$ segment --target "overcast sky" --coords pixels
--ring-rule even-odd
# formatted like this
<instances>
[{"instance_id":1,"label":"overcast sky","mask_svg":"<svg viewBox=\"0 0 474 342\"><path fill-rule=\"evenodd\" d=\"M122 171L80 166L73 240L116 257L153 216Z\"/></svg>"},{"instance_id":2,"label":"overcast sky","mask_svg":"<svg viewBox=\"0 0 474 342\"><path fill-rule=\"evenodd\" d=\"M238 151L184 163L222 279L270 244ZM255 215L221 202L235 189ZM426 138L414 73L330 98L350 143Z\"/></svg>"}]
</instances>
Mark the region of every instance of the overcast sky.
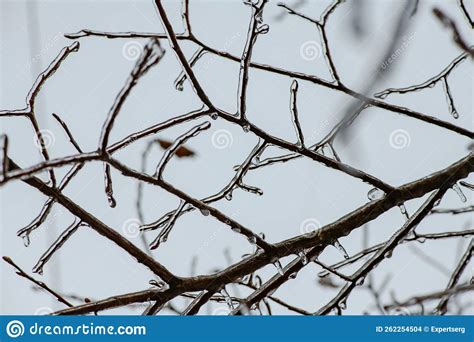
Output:
<instances>
[{"instance_id":1,"label":"overcast sky","mask_svg":"<svg viewBox=\"0 0 474 342\"><path fill-rule=\"evenodd\" d=\"M108 31L164 32L152 1L37 1L35 5L24 1L0 0L1 109L21 108L34 79L66 45L74 43L62 35L86 28ZM231 202L223 200L213 205L257 233L263 232L269 242L276 242L299 235L307 222L325 225L366 203L370 185L308 159L298 159L248 172L245 182L263 189L263 197L236 190ZM52 141L49 149L53 158L76 153L50 113L57 113L67 123L83 150L90 151L97 149L101 127L109 109L135 63L129 48L146 45L146 40L87 38L80 39L80 50L70 55L54 76L49 79L39 94L37 116L41 127L50 131ZM435 126L394 113L375 108L364 111L354 123L347 140L336 139L335 148L343 161L396 186L418 179L450 165L467 154L468 138ZM153 274L92 229L81 228L44 269L44 276L34 275L63 293L98 299L147 288ZM360 36L354 33L355 1L344 2L329 18L327 32L335 65L345 85L361 91L370 79L389 43L402 1L365 1ZM473 37L455 1L422 1L397 48L401 52L393 62L389 76L376 85L376 91L420 83L440 72L461 52L431 11L438 5L457 21L464 36ZM220 190L233 176L232 167L242 162L259 139L222 120L214 120L209 130L190 140L187 146L198 152L195 158L173 159L166 168L165 179L195 197L201 198ZM254 250L249 243L214 219L195 211L180 218L166 243L153 253L155 258L179 276L189 276L194 257L197 274L206 274L225 267ZM442 268L453 269L469 239L452 240L401 245L390 259L384 261L374 273L375 287L391 276L382 300L389 303L391 293L401 300L413 295L444 289L450 276ZM110 140L114 142L133 132L202 106L187 82L181 92L172 86L181 69L166 41L162 41L166 54L163 60L143 78L127 100L115 124ZM39 212L46 197L22 183L15 180L0 189L0 250L29 272L54 238L73 221L73 217L58 205L54 206L53 219L32 234L30 247L25 248L15 232L29 223ZM272 0L265 10L264 21L270 28L269 33L258 38L253 55L254 61L315 75L330 80L327 66L318 49L319 37L313 24L288 15ZM64 193L104 222L124 234L127 223L138 218L135 206L137 182L112 170L117 208L109 208L103 189L103 169L100 162L86 164ZM245 42L250 10L240 1L207 1L191 1L191 19L195 35L211 46L240 56ZM290 78L251 69L248 96L248 119L271 134L292 142L296 140L289 110ZM390 96L385 101L410 108L471 130L473 126L473 70L471 61L465 61L448 77L460 118L456 120L449 114L442 85L411 94ZM307 144L315 143L327 134L352 98L301 80L298 95L298 109ZM0 263L0 314L32 314L63 308L46 294L32 291L31 284L16 275L9 265ZM236 111L238 63L207 54L193 68L210 98L218 106L230 112ZM328 302L337 290L318 285L318 266L312 263L273 294L309 311L314 311ZM10 156L23 168L41 161L28 121L20 118L1 118L0 132L10 135ZM178 199L162 190L146 185L144 198L145 220L150 223L178 205ZM404 219L397 207L369 223L370 245L383 241L403 224ZM427 217L418 227L418 231L435 232L473 228L469 215ZM359 289L349 298L346 314L377 313L368 290ZM140 169L141 154L151 137L129 146L115 156L133 168ZM329 1L295 1L287 4L317 19ZM362 229L340 240L350 255L362 250ZM172 140L196 124L208 120L204 118L164 131L159 137ZM178 1L166 1L165 6L177 32L181 32ZM464 206L454 191L448 191L440 206L448 208ZM415 246L442 265L441 270L425 264L409 245ZM321 257L322 261L333 264L344 257L334 248L327 248ZM152 172L163 152L156 146L150 153L148 172ZM257 272L266 280L277 271L270 265ZM196 48L192 43L180 42L186 55L190 57ZM412 214L425 198L405 203ZM232 295L243 296L249 292L242 288L228 287ZM116 309L109 313L141 313L136 309ZM292 314L276 304L272 307L275 314ZM279 155L284 151L272 148L265 152L266 156ZM200 312L213 313L220 305L212 305ZM176 299L176 306L183 309L188 300ZM142 247L139 236L128 236L133 242ZM462 282L472 276L472 266L463 276ZM304 50L309 46L316 49L315 57ZM402 148L392 138L401 134ZM68 168L57 169L58 175L64 175ZM157 234L153 232L146 235L150 241ZM284 265L296 256L282 259Z\"/></svg>"}]
</instances>

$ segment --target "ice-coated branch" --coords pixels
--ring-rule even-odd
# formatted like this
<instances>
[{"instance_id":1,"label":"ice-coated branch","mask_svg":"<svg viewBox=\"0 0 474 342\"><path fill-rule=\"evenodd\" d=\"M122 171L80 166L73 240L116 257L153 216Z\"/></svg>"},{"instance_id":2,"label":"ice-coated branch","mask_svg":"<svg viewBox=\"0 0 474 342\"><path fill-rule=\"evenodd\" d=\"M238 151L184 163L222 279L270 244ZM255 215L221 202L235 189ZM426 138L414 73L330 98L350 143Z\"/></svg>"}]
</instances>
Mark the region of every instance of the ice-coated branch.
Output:
<instances>
[{"instance_id":1,"label":"ice-coated branch","mask_svg":"<svg viewBox=\"0 0 474 342\"><path fill-rule=\"evenodd\" d=\"M296 132L298 145L302 148L306 147L305 146L304 143L304 138L303 134L298 115L297 102L298 81L294 80L293 81L290 88L290 110L292 117L292 121Z\"/></svg>"},{"instance_id":2,"label":"ice-coated branch","mask_svg":"<svg viewBox=\"0 0 474 342\"><path fill-rule=\"evenodd\" d=\"M263 24L262 15L265 0L244 2L251 10L247 38L241 56L236 56L208 45L196 37L191 31L188 0L183 0L181 12L184 34L175 34L162 2L155 0L155 6L166 33L82 31L65 36L75 39L91 36L113 39L144 39L148 41L125 84L115 99L104 122L98 147L95 151L83 152L65 123L53 113L78 154L50 159L34 114L34 101L42 85L54 72L70 52L78 48L77 42L65 48L38 79L27 97L27 108L0 112L0 117L27 117L33 125L45 161L21 169L10 157L6 147L1 148L3 178L0 186L18 178L48 197L38 216L18 234L28 239L31 232L47 220L55 202L75 216L75 223L66 229L40 259L34 270L39 272L50 258L81 225L89 226L153 272L156 277L167 282L165 286L89 302L58 312L58 314L85 314L136 303L151 302L143 314L156 315L176 297L192 298L192 302L184 310L183 314L195 314L210 301L227 302L234 313L247 313L252 309L265 305L268 314L272 311L268 299L301 314L310 314L272 296L273 292L288 281L298 276L298 272L312 262L323 268L322 273L335 275L345 283L335 298L316 313L327 313L334 308L340 313L346 305L345 301L355 287L362 284L365 276L371 276L378 263L389 257L400 242L448 239L474 235L472 229L421 234L412 229L426 216L435 213L458 214L471 211L469 207L450 210L432 209L435 203L451 185L460 194L458 183L472 191L472 185L462 180L472 173L474 166L472 153L442 170L404 185L395 187L372 175L340 161L332 143L342 130L351 124L366 107L381 108L381 113L392 112L443 128L466 137L473 138L474 132L423 113L370 98L367 92L358 92L343 85L335 67L327 33L327 24L335 10L344 1L333 1L323 12L317 20L281 4L290 14L301 18L316 26L332 80L326 81L318 77L252 61L251 55L258 35L268 32L268 25ZM119 175L139 182L139 196L137 202L140 220L144 220L142 188L145 183L174 196L179 202L179 206L151 224L142 226L144 230L162 229L150 247L155 248L166 240L179 216L195 210L218 221L256 246L253 253L223 269L206 274L178 277L153 258L149 250L144 251L118 233L117 227L109 227L62 192L84 165L94 162L104 163L105 191L111 203L115 203L112 189L111 168ZM244 178L250 170L286 162L298 158L307 158L369 184L385 193L310 234L297 235L276 243L269 243L251 227L245 226L211 204L224 199L231 200L233 190L239 189L260 195L264 194L260 188L248 185ZM169 128L176 128L204 116L208 116L242 128L253 138L260 140L235 170L235 174L221 189L199 200L165 181L162 176L167 164L173 156L195 155L184 147L187 140L210 126L209 122L199 124L179 137L173 142L154 137L145 149L141 171L137 171L116 159L112 154ZM159 40L168 41L181 67L175 86L180 90L187 79L203 105L200 109L176 116L129 135L109 145L111 131L122 106L141 77L164 56ZM295 144L273 135L248 120L246 104L249 72L253 69L293 79L290 91L290 111L298 140ZM358 106L339 122L320 142L309 147L304 146L303 128L298 117L297 98L298 81L305 81L356 99ZM240 64L237 105L237 114L229 113L213 104L191 67L206 53ZM433 192L432 196L388 241L369 247L365 245L362 251L348 255L339 241L372 220L407 201L425 196ZM385 90L385 97L392 92L402 93L424 89L438 82L443 83L450 111L457 113L454 103L455 97L447 81L450 72L469 56L470 48L436 76L421 84L404 88ZM150 148L155 142L166 149L153 177L147 174L145 162ZM439 297L447 301L458 287L459 278L467 264L466 252L453 274L446 290ZM327 246L336 246L346 259L332 265L320 262L318 258ZM273 264L276 274L264 283L245 282L241 279L252 279L261 268ZM230 295L225 289L231 286L246 286L253 291L244 298ZM364 257L371 257L350 277L340 271L343 266L352 265ZM284 150L283 154L260 161L260 157L268 145ZM72 166L59 186L55 185L54 168ZM384 310L379 294L382 290L371 283L363 288L371 290L378 307ZM195 52L190 59L186 58L180 45L184 41L193 46ZM389 48L397 42L406 16L402 15ZM52 186L34 176L41 171L49 171ZM456 33L456 25L438 13L438 17ZM282 266L283 258L296 255L286 266ZM463 44L462 39L457 32L457 44Z\"/></svg>"},{"instance_id":3,"label":"ice-coated branch","mask_svg":"<svg viewBox=\"0 0 474 342\"><path fill-rule=\"evenodd\" d=\"M419 91L425 89L433 88L440 81L443 85L447 100L448 107L450 112L453 117L457 119L459 115L454 105L454 101L447 80L448 77L453 70L467 58L467 53L462 53L457 57L445 68L441 72L434 76L424 82L410 86L401 88L388 88L373 95L378 98L385 99L388 95L396 93L402 94Z\"/></svg>"},{"instance_id":4,"label":"ice-coated branch","mask_svg":"<svg viewBox=\"0 0 474 342\"><path fill-rule=\"evenodd\" d=\"M244 49L240 61L238 89L237 104L237 115L243 123L246 121L246 103L249 69L251 61L253 48L259 34L263 34L268 32L268 25L263 23L263 10L268 0L258 0L257 4L250 1L244 1L251 9L251 17L248 29L247 37Z\"/></svg>"},{"instance_id":5,"label":"ice-coated branch","mask_svg":"<svg viewBox=\"0 0 474 342\"><path fill-rule=\"evenodd\" d=\"M210 122L206 121L206 122L199 124L177 138L173 143L165 152L157 166L154 176L159 179L162 179L162 175L167 164L179 148L184 144L191 138L196 136L203 131L209 129L211 126Z\"/></svg>"},{"instance_id":6,"label":"ice-coated branch","mask_svg":"<svg viewBox=\"0 0 474 342\"><path fill-rule=\"evenodd\" d=\"M341 84L341 81L337 71L332 57L326 30L327 21L329 17L335 10L345 0L336 0L329 5L324 11L321 15L319 20L316 20L296 11L283 3L278 3L278 7L279 6L287 10L289 14L294 15L312 23L317 27L326 62L328 66L331 75L333 79L336 84Z\"/></svg>"},{"instance_id":7,"label":"ice-coated branch","mask_svg":"<svg viewBox=\"0 0 474 342\"><path fill-rule=\"evenodd\" d=\"M175 54L182 67L183 71L190 82L194 91L208 109L214 108L211 102L195 76L187 60L178 43L176 35L168 18L165 10L160 0L155 0L154 3L157 11L161 20L171 47Z\"/></svg>"},{"instance_id":8,"label":"ice-coated branch","mask_svg":"<svg viewBox=\"0 0 474 342\"><path fill-rule=\"evenodd\" d=\"M345 301L352 290L359 284L363 283L363 279L376 267L386 258L391 258L393 251L409 232L420 223L433 207L437 201L441 199L447 189L445 187L444 189L436 190L410 218L384 245L381 249L378 250L372 258L371 258L351 276L352 281L346 284L331 301L316 312L317 315L323 315L327 314L332 310L338 307L345 310Z\"/></svg>"},{"instance_id":9,"label":"ice-coated branch","mask_svg":"<svg viewBox=\"0 0 474 342\"><path fill-rule=\"evenodd\" d=\"M76 219L71 225L67 227L40 258L36 264L33 268L33 273L43 274L43 269L46 263L50 260L54 253L56 253L65 243L77 230L83 223L80 221L76 223Z\"/></svg>"},{"instance_id":10,"label":"ice-coated branch","mask_svg":"<svg viewBox=\"0 0 474 342\"><path fill-rule=\"evenodd\" d=\"M452 18L451 18L439 8L434 8L433 11L434 16L440 21L443 26L451 30L453 40L456 45L462 50L469 54L474 59L474 48L468 44L465 40L461 35L457 25Z\"/></svg>"},{"instance_id":11,"label":"ice-coated branch","mask_svg":"<svg viewBox=\"0 0 474 342\"><path fill-rule=\"evenodd\" d=\"M458 0L459 6L465 18L470 25L472 30L473 28L474 30L474 22L466 7L464 3L464 0Z\"/></svg>"},{"instance_id":12,"label":"ice-coated branch","mask_svg":"<svg viewBox=\"0 0 474 342\"><path fill-rule=\"evenodd\" d=\"M181 200L179 205L177 209L176 209L171 217L168 221L167 225L163 228L155 239L150 245L150 249L153 250L157 248L162 243L166 242L168 238L169 234L174 226L175 223L181 212L186 204L186 202L182 200Z\"/></svg>"},{"instance_id":13,"label":"ice-coated branch","mask_svg":"<svg viewBox=\"0 0 474 342\"><path fill-rule=\"evenodd\" d=\"M105 193L107 197L108 203L111 208L114 208L116 205L116 201L113 195L113 186L110 168L109 164L105 163L104 166L104 177Z\"/></svg>"},{"instance_id":14,"label":"ice-coated branch","mask_svg":"<svg viewBox=\"0 0 474 342\"><path fill-rule=\"evenodd\" d=\"M7 176L7 174L9 169L8 144L8 136L4 134L0 135L0 180L4 180Z\"/></svg>"},{"instance_id":15,"label":"ice-coated branch","mask_svg":"<svg viewBox=\"0 0 474 342\"><path fill-rule=\"evenodd\" d=\"M150 39L149 43L144 48L131 73L116 98L108 113L106 120L103 125L99 145L100 150L105 152L107 149L109 136L114 124L115 120L119 113L125 101L128 97L132 90L137 84L138 80L149 70L149 68L156 64L160 61L164 54L158 41L154 39Z\"/></svg>"},{"instance_id":16,"label":"ice-coated branch","mask_svg":"<svg viewBox=\"0 0 474 342\"><path fill-rule=\"evenodd\" d=\"M462 256L460 260L450 278L446 287L446 291L450 290L456 286L463 272L471 260L472 256L474 252L474 239L471 239L469 244L465 252ZM451 296L448 294L442 298L435 309L435 313L440 314L438 315L443 315L447 312L447 308L449 300Z\"/></svg>"},{"instance_id":17,"label":"ice-coated branch","mask_svg":"<svg viewBox=\"0 0 474 342\"><path fill-rule=\"evenodd\" d=\"M73 307L74 305L72 304L51 288L43 282L37 280L30 276L19 267L11 258L7 256L3 256L3 260L15 268L18 275L28 280L52 295L53 296L60 302L64 304L69 307Z\"/></svg>"},{"instance_id":18,"label":"ice-coated branch","mask_svg":"<svg viewBox=\"0 0 474 342\"><path fill-rule=\"evenodd\" d=\"M79 153L83 153L82 149L80 147L74 138L70 130L66 124L57 114L53 113L52 114L52 115L64 130L71 143L74 147Z\"/></svg>"}]
</instances>

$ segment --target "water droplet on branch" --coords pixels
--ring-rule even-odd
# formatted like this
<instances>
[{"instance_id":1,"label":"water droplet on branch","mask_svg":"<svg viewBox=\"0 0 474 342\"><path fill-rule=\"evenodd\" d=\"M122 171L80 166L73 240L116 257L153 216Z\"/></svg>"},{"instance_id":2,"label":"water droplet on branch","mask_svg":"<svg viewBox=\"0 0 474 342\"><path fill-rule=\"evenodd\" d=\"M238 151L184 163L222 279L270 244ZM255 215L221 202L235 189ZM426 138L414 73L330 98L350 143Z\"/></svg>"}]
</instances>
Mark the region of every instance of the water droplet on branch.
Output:
<instances>
[{"instance_id":1,"label":"water droplet on branch","mask_svg":"<svg viewBox=\"0 0 474 342\"><path fill-rule=\"evenodd\" d=\"M241 229L238 227L232 227L231 230L237 233L241 233Z\"/></svg>"},{"instance_id":2,"label":"water droplet on branch","mask_svg":"<svg viewBox=\"0 0 474 342\"><path fill-rule=\"evenodd\" d=\"M25 247L28 247L30 244L30 240L29 233L26 233L23 237L23 243Z\"/></svg>"},{"instance_id":3,"label":"water droplet on branch","mask_svg":"<svg viewBox=\"0 0 474 342\"><path fill-rule=\"evenodd\" d=\"M210 211L206 209L201 209L200 211L203 216L208 216L210 215Z\"/></svg>"},{"instance_id":4,"label":"water droplet on branch","mask_svg":"<svg viewBox=\"0 0 474 342\"><path fill-rule=\"evenodd\" d=\"M417 242L421 243L422 244L426 242L426 238L424 237L419 237L418 239L417 237Z\"/></svg>"},{"instance_id":5,"label":"water droplet on branch","mask_svg":"<svg viewBox=\"0 0 474 342\"><path fill-rule=\"evenodd\" d=\"M370 201L378 200L384 197L385 193L381 190L377 188L373 188L368 192L367 196Z\"/></svg>"}]
</instances>

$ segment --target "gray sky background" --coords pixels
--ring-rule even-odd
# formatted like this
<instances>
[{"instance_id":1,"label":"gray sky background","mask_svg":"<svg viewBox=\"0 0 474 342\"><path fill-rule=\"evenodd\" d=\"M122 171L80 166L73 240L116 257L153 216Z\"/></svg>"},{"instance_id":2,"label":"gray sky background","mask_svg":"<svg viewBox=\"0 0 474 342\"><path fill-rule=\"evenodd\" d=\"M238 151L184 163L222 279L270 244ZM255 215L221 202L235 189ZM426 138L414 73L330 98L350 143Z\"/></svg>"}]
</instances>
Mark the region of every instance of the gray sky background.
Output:
<instances>
[{"instance_id":1,"label":"gray sky background","mask_svg":"<svg viewBox=\"0 0 474 342\"><path fill-rule=\"evenodd\" d=\"M21 108L37 73L48 65L63 47L72 43L62 35L86 28L108 31L135 31L162 32L161 24L151 1L36 1L39 41L31 47L26 1L0 0L0 52L0 109ZM236 189L232 201L220 201L215 206L273 242L299 235L303 223L310 219L325 225L364 204L370 187L358 180L307 159L297 160L252 171L245 176L246 183L263 188L264 196L256 196ZM71 54L40 92L37 114L41 127L52 131L55 142L49 149L53 158L76 153L51 115L60 114L85 152L96 149L102 124L109 109L135 62L126 58L125 46L131 39L81 38L79 52ZM368 109L353 124L349 141L336 140L335 147L344 162L361 169L393 185L401 185L446 167L467 154L467 138L437 127L380 109ZM34 275L62 292L98 299L146 288L153 274L90 228L81 228L44 269L44 276ZM334 62L345 85L360 91L370 78L388 43L401 1L366 1L365 37L357 39L351 29L355 1L347 1L331 15L327 28ZM233 176L232 167L244 160L257 141L255 136L221 120L215 120L209 130L192 139L188 145L199 153L195 159L172 159L164 177L177 187L196 197L203 197L221 189ZM377 90L421 83L439 72L461 53L452 41L450 34L432 15L431 8L440 6L459 23L462 32L472 43L472 34L455 1L422 1L405 38L406 42L389 78L377 85ZM193 257L197 257L196 273L206 274L229 265L224 250L228 249L233 263L252 250L251 244L212 218L203 216L197 211L179 218L168 241L153 254L158 260L178 275L189 276ZM187 82L180 93L172 84L181 69L167 43L163 41L166 57L142 79L127 100L115 124L110 140L114 142L131 133L201 106ZM21 182L11 182L0 189L0 251L29 271L54 237L73 221L73 217L58 205L54 207L54 220L32 233L30 246L25 248L15 232L29 223L38 213L46 198ZM263 21L271 26L269 33L258 38L252 60L330 79L323 57L307 60L299 53L303 44L320 40L315 27L293 16L278 20L283 10L272 0L265 10ZM136 182L113 171L114 191L118 204L115 209L109 208L104 194L102 164L88 163L64 192L107 224L122 232L124 223L135 218ZM191 21L195 35L211 46L240 56L245 42L250 10L239 1L204 1L191 1ZM289 111L290 78L251 69L248 95L248 118L273 135L292 142L296 139ZM471 61L466 61L450 74L449 81L460 117L455 121L449 113L441 84L433 88L410 94L389 96L385 101L408 107L472 130L473 126L473 70ZM380 285L389 273L392 277L382 301L390 302L390 290L400 299L444 288L450 276L421 261L405 243L397 248L392 258L384 261L374 273L375 286ZM300 118L307 143L315 143L326 134L351 99L347 96L301 80L298 96ZM32 292L30 283L18 277L10 266L2 262L0 266L0 314L32 314L62 307L45 293ZM227 111L235 112L239 64L207 54L196 65L195 72L213 102ZM294 305L313 311L327 303L337 292L317 285L319 267L312 263L274 294ZM42 160L34 144L32 129L24 118L2 118L0 122L0 132L10 135L10 156L22 166L32 165ZM413 244L451 270L469 239ZM145 186L145 218L149 222L178 206L178 199L157 188ZM370 245L386 240L405 220L396 207L369 224ZM432 232L473 228L469 215L445 216L430 216L419 225L418 231ZM375 312L369 292L361 288L349 297L347 313ZM141 152L149 138L131 145L117 155L118 159L139 170ZM361 250L362 229L340 240L350 255ZM329 1L308 1L297 9L312 17L319 17ZM206 118L187 123L160 133L159 137L173 139ZM390 145L390 136L396 129L405 131L410 144L399 150ZM164 4L176 30L181 32L178 1L169 1ZM446 208L465 206L453 191L448 191L440 206ZM327 248L321 257L327 264L342 260L343 256L334 248ZM228 147L216 149L211 138L225 129ZM148 171L152 172L162 153L158 147L150 154ZM268 265L258 273L266 280L277 271ZM410 213L414 212L424 199L417 199L406 204ZM187 57L195 51L193 44L181 42ZM243 296L249 292L244 289L229 287L230 294ZM109 313L140 313L132 309L116 309ZM292 314L275 304L274 314ZM279 149L267 149L265 156L281 154ZM212 304L201 313L211 313L220 307ZM183 309L187 301L178 298L176 305ZM461 280L472 276L472 265ZM58 175L64 175L68 168L57 169ZM140 239L136 237L131 240L141 247ZM293 256L281 260L286 264ZM472 199L466 189L469 205ZM473 298L458 297L467 302ZM298 6L298 1L285 3Z\"/></svg>"}]
</instances>

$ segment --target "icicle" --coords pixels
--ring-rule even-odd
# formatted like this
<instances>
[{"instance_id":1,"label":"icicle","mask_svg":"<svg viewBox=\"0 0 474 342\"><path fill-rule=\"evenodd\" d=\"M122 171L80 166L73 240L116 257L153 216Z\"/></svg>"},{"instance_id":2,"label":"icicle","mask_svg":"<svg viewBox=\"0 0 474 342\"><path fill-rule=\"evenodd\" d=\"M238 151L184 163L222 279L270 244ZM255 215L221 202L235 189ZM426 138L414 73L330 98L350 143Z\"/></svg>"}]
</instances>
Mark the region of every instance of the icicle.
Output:
<instances>
[{"instance_id":1,"label":"icicle","mask_svg":"<svg viewBox=\"0 0 474 342\"><path fill-rule=\"evenodd\" d=\"M296 278L298 273L296 272L293 273L289 275L289 279L295 279Z\"/></svg>"},{"instance_id":2,"label":"icicle","mask_svg":"<svg viewBox=\"0 0 474 342\"><path fill-rule=\"evenodd\" d=\"M247 133L250 131L250 125L247 124L242 127L244 132Z\"/></svg>"},{"instance_id":3,"label":"icicle","mask_svg":"<svg viewBox=\"0 0 474 342\"><path fill-rule=\"evenodd\" d=\"M404 204L403 203L399 205L399 208L403 216L404 215L408 220L409 218L409 216L406 208Z\"/></svg>"},{"instance_id":4,"label":"icicle","mask_svg":"<svg viewBox=\"0 0 474 342\"><path fill-rule=\"evenodd\" d=\"M182 78L178 81L175 83L175 89L179 91L183 91L184 89L184 85L185 77Z\"/></svg>"},{"instance_id":5,"label":"icicle","mask_svg":"<svg viewBox=\"0 0 474 342\"><path fill-rule=\"evenodd\" d=\"M223 296L225 300L226 303L231 310L235 309L234 308L231 296L229 294L225 288L225 286L220 292Z\"/></svg>"},{"instance_id":6,"label":"icicle","mask_svg":"<svg viewBox=\"0 0 474 342\"><path fill-rule=\"evenodd\" d=\"M273 263L273 264L277 270L280 275L283 275L284 273L282 266L279 260L277 258Z\"/></svg>"},{"instance_id":7,"label":"icicle","mask_svg":"<svg viewBox=\"0 0 474 342\"><path fill-rule=\"evenodd\" d=\"M377 188L373 188L368 192L367 196L370 201L372 201L380 199L383 197L384 197L385 193L381 190Z\"/></svg>"},{"instance_id":8,"label":"icicle","mask_svg":"<svg viewBox=\"0 0 474 342\"><path fill-rule=\"evenodd\" d=\"M390 250L386 252L384 256L384 257L388 259L392 257L393 251L394 250Z\"/></svg>"},{"instance_id":9,"label":"icicle","mask_svg":"<svg viewBox=\"0 0 474 342\"><path fill-rule=\"evenodd\" d=\"M116 208L116 201L113 195L112 179L111 176L110 169L110 165L105 163L104 168L104 173L105 191L109 206L112 208Z\"/></svg>"},{"instance_id":10,"label":"icicle","mask_svg":"<svg viewBox=\"0 0 474 342\"><path fill-rule=\"evenodd\" d=\"M107 196L108 202L110 207L112 208L116 207L116 200L114 198L112 193L108 192L107 191Z\"/></svg>"},{"instance_id":11,"label":"icicle","mask_svg":"<svg viewBox=\"0 0 474 342\"><path fill-rule=\"evenodd\" d=\"M340 242L337 239L334 243L334 247L340 252L342 253L345 259L349 259L349 256L347 252Z\"/></svg>"},{"instance_id":12,"label":"icicle","mask_svg":"<svg viewBox=\"0 0 474 342\"><path fill-rule=\"evenodd\" d=\"M248 239L249 243L254 244L256 244L257 240L258 239L254 236L252 235L248 237Z\"/></svg>"},{"instance_id":13,"label":"icicle","mask_svg":"<svg viewBox=\"0 0 474 342\"><path fill-rule=\"evenodd\" d=\"M460 187L456 182L455 184L453 184L452 188L457 194L462 202L465 203L467 200L466 196L465 196Z\"/></svg>"},{"instance_id":14,"label":"icicle","mask_svg":"<svg viewBox=\"0 0 474 342\"><path fill-rule=\"evenodd\" d=\"M28 247L30 244L30 240L29 233L26 233L23 237L23 243L25 247Z\"/></svg>"},{"instance_id":15,"label":"icicle","mask_svg":"<svg viewBox=\"0 0 474 342\"><path fill-rule=\"evenodd\" d=\"M219 115L215 112L214 112L210 114L211 119L216 120L217 120L218 116Z\"/></svg>"},{"instance_id":16,"label":"icicle","mask_svg":"<svg viewBox=\"0 0 474 342\"><path fill-rule=\"evenodd\" d=\"M149 246L150 249L153 250L157 249L160 245L161 244L166 242L167 240L167 234L170 232L167 232L166 235L159 236L159 238L158 238L152 242Z\"/></svg>"},{"instance_id":17,"label":"icicle","mask_svg":"<svg viewBox=\"0 0 474 342\"><path fill-rule=\"evenodd\" d=\"M232 192L228 192L225 196L225 198L227 201L231 201L232 199Z\"/></svg>"}]
</instances>

